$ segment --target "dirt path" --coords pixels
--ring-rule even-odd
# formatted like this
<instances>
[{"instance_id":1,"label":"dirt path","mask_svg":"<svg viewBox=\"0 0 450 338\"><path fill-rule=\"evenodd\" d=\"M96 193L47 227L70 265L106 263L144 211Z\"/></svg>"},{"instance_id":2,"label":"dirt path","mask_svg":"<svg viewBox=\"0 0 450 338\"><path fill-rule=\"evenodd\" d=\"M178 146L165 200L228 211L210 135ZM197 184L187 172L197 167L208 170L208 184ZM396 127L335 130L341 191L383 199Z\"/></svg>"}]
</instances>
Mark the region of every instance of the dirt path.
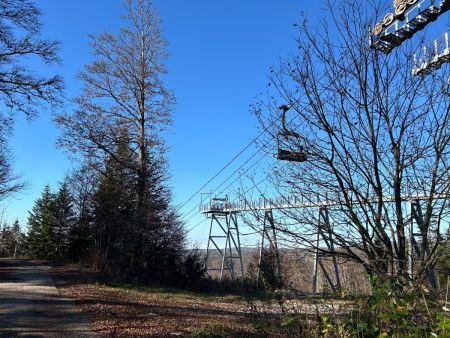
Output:
<instances>
[{"instance_id":1,"label":"dirt path","mask_svg":"<svg viewBox=\"0 0 450 338\"><path fill-rule=\"evenodd\" d=\"M0 259L0 337L97 337L90 330L87 320L77 309L73 300L61 296L52 279L50 267L40 264L24 260Z\"/></svg>"}]
</instances>

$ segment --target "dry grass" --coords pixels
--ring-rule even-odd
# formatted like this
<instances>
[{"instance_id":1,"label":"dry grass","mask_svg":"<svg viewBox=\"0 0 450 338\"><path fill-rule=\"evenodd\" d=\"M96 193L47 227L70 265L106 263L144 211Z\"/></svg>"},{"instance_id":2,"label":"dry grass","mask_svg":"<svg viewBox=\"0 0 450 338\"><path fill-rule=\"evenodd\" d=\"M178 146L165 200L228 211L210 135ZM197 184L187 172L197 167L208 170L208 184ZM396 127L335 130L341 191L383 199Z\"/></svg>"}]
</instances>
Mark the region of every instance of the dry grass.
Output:
<instances>
[{"instance_id":1,"label":"dry grass","mask_svg":"<svg viewBox=\"0 0 450 338\"><path fill-rule=\"evenodd\" d=\"M283 297L283 304L281 308L279 296L266 299L259 294L236 295L226 294L199 293L158 288L141 287L123 284L101 284L90 278L88 274L79 272L78 267L54 267L58 288L63 296L74 299L81 310L91 321L93 330L106 337L166 337L171 336L194 337L289 337L293 336L312 337L317 328L317 313L335 316L346 315L355 306L352 301L339 299L307 297L297 298ZM282 324L288 318L294 319L294 325L287 326Z\"/></svg>"},{"instance_id":2,"label":"dry grass","mask_svg":"<svg viewBox=\"0 0 450 338\"><path fill-rule=\"evenodd\" d=\"M191 336L202 331L209 332L217 329L222 332L229 332L230 336L259 336L255 325L259 321L248 312L248 305L242 297L232 296L203 295L192 293L168 291L160 289L137 289L124 286L117 287L84 282L75 271L64 268L56 268L55 272L58 280L58 288L63 296L73 298L83 313L91 320L93 329L104 337L138 337ZM274 333L269 336L280 336Z\"/></svg>"}]
</instances>

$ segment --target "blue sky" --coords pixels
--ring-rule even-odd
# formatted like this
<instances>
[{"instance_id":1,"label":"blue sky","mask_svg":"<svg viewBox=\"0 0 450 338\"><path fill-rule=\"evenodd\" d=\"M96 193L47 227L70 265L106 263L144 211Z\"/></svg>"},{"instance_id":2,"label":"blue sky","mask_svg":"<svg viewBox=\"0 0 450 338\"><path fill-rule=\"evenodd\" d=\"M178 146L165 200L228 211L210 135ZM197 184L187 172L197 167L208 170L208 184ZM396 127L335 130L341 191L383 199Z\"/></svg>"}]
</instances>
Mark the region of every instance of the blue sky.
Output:
<instances>
[{"instance_id":1,"label":"blue sky","mask_svg":"<svg viewBox=\"0 0 450 338\"><path fill-rule=\"evenodd\" d=\"M169 157L175 203L179 204L183 202L247 144L257 132L255 120L247 110L252 98L265 88L269 66L277 63L279 59L295 51L295 31L293 24L299 20L300 12L306 10L312 14L317 10L314 2L293 0L265 1L250 0L205 1L160 0L153 3L160 9L163 33L169 44L169 52L167 84L176 92L177 102L174 114L175 124L166 139L171 148ZM88 35L106 31L117 32L121 25L122 2L118 0L79 0L75 1L37 0L37 4L43 11L43 36L61 40L61 57L64 63L55 70L65 78L67 97L78 95L80 84L75 79L76 73L91 60ZM9 219L17 218L24 224L29 210L47 182L55 189L71 165L65 153L54 145L59 132L53 123L49 112L43 112L40 117L28 123L21 116L17 119L14 134L10 142L15 159L15 167L29 182L29 188L16 198L3 203ZM232 166L208 186L205 191L210 190L222 182L238 165ZM203 242L205 230L203 226L190 233L193 242ZM190 211L199 200L197 196L181 212ZM202 219L200 215L195 215L189 222L188 227ZM250 149L241 160L252 154Z\"/></svg>"},{"instance_id":2,"label":"blue sky","mask_svg":"<svg viewBox=\"0 0 450 338\"><path fill-rule=\"evenodd\" d=\"M278 64L280 57L286 57L296 51L294 23L300 21L300 12L307 12L311 18L319 17L321 8L320 1L290 0L265 1L257 0L229 0L225 1L209 0L155 0L154 4L160 9L163 33L169 44L169 52L167 85L175 91L177 102L174 114L175 124L166 139L171 148L169 158L175 202L180 205L242 149L257 133L256 122L249 112L248 107L254 97L266 87L269 66ZM82 0L72 1L50 0L36 0L37 5L43 10L43 36L61 40L61 57L64 63L55 70L65 78L67 97L74 97L79 93L80 83L75 80L76 73L91 60L88 35L106 31L117 32L121 26L122 0ZM8 219L18 218L24 224L34 201L48 182L54 189L71 166L64 151L54 148L58 132L48 112L43 112L40 117L28 123L22 117L18 118L10 144L15 158L15 167L29 182L29 188L14 199L6 201L4 205ZM253 154L250 148L238 162L227 169L203 191L209 191L218 185L245 160ZM189 234L192 242L203 244L207 239L207 224L203 223ZM193 208L201 199L198 195L180 211L185 213ZM192 212L193 217L188 222L187 229L196 224L203 218L196 212Z\"/></svg>"}]
</instances>

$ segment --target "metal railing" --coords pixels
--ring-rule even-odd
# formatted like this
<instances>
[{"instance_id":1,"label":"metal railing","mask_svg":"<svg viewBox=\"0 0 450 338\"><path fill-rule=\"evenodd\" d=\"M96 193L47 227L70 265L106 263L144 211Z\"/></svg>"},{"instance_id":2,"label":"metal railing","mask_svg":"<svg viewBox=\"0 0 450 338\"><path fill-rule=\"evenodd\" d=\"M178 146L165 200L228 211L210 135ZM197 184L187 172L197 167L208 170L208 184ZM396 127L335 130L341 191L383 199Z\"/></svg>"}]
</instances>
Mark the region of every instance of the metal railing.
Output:
<instances>
[{"instance_id":1,"label":"metal railing","mask_svg":"<svg viewBox=\"0 0 450 338\"><path fill-rule=\"evenodd\" d=\"M235 202L229 202L228 200L222 204L217 204L212 200L210 203L200 206L200 212L205 214L210 213L222 213L271 210L282 209L295 209L315 207L322 207L343 206L348 204L343 199L338 196L325 195L325 197L317 196L310 197L298 196L291 196L271 198L262 198L255 200L243 200ZM405 194L401 196L401 201L427 200L431 196L424 194ZM375 196L370 196L360 200L355 199L351 201L350 205L361 205L371 203L378 203L379 199ZM450 199L450 193L439 193L431 197L437 200ZM391 203L396 201L395 196L387 196L382 199L383 203Z\"/></svg>"},{"instance_id":2,"label":"metal railing","mask_svg":"<svg viewBox=\"0 0 450 338\"><path fill-rule=\"evenodd\" d=\"M413 75L425 75L430 73L435 70L439 69L444 63L450 62L450 53L449 32L445 32L440 38L436 39L430 44L428 46L424 46L418 53L414 54L414 67L412 71Z\"/></svg>"}]
</instances>

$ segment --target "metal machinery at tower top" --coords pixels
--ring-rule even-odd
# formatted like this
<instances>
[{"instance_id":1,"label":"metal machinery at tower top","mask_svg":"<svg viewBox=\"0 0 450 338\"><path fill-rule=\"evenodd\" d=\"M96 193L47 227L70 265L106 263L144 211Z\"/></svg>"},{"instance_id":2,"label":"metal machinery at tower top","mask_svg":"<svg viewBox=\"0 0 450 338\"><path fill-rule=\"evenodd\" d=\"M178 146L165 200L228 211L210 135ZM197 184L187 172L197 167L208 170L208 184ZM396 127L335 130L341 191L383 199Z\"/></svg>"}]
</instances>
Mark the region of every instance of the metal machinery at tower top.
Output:
<instances>
[{"instance_id":1,"label":"metal machinery at tower top","mask_svg":"<svg viewBox=\"0 0 450 338\"><path fill-rule=\"evenodd\" d=\"M430 23L434 21L441 15L450 10L450 0L394 0L394 13L387 13L384 17L371 31L369 37L370 47L388 54L395 48L399 46L404 42L412 37L414 34L423 29Z\"/></svg>"},{"instance_id":2,"label":"metal machinery at tower top","mask_svg":"<svg viewBox=\"0 0 450 338\"><path fill-rule=\"evenodd\" d=\"M424 46L418 53L414 54L414 67L411 74L415 75L422 76L430 74L434 71L438 70L444 63L450 62L450 53L449 32L445 32L440 38L434 40L430 46ZM444 88L444 93L448 95L448 88Z\"/></svg>"}]
</instances>

